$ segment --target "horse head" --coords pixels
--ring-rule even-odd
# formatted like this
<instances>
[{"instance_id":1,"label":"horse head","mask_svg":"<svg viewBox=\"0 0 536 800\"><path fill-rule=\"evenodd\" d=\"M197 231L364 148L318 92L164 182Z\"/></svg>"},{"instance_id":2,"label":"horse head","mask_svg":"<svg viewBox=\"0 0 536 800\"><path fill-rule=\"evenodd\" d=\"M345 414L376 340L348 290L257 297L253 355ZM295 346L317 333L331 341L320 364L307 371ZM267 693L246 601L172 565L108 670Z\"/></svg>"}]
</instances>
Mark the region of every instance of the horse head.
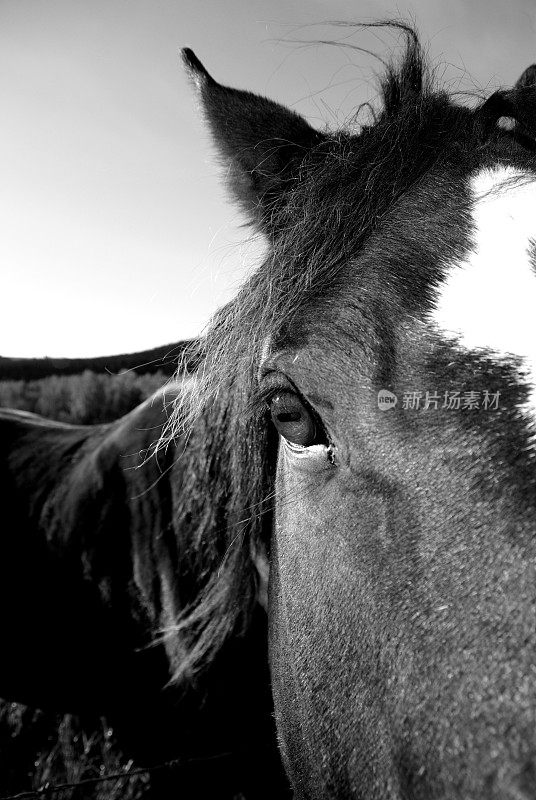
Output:
<instances>
[{"instance_id":1,"label":"horse head","mask_svg":"<svg viewBox=\"0 0 536 800\"><path fill-rule=\"evenodd\" d=\"M280 747L297 798L531 798L536 791L536 608L534 339L536 206L536 68L530 68L512 89L497 92L474 108L462 107L435 85L414 32L402 25L408 40L404 59L388 69L381 86L382 107L374 120L357 130L318 131L296 113L265 98L218 84L189 49L183 55L227 174L230 191L269 243L268 257L238 295L216 318L205 344L207 368L197 400L206 409L224 386L232 409L234 478L241 472L254 524L248 534L266 547L270 563L269 612L270 661ZM269 532L258 520L269 506Z\"/></svg>"}]
</instances>

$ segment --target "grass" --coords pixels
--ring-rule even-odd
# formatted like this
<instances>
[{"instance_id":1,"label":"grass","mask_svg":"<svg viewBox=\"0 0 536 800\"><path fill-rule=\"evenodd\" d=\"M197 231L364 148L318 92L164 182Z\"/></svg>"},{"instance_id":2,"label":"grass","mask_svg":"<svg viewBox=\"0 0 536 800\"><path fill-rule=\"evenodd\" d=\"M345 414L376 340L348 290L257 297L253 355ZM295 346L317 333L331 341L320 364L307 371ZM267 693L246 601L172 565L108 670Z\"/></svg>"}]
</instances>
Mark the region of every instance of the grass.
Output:
<instances>
[{"instance_id":1,"label":"grass","mask_svg":"<svg viewBox=\"0 0 536 800\"><path fill-rule=\"evenodd\" d=\"M22 705L6 701L0 701L0 798L31 790L41 790L43 795L47 797L44 787L52 787L64 783L75 783L89 779L99 778L109 774L127 773L136 766L122 754L114 738L113 730L108 726L105 718L85 724L78 717L69 714L63 716L32 709ZM75 789L64 789L54 795L62 800L142 800L150 787L150 777L146 773L85 786Z\"/></svg>"}]
</instances>

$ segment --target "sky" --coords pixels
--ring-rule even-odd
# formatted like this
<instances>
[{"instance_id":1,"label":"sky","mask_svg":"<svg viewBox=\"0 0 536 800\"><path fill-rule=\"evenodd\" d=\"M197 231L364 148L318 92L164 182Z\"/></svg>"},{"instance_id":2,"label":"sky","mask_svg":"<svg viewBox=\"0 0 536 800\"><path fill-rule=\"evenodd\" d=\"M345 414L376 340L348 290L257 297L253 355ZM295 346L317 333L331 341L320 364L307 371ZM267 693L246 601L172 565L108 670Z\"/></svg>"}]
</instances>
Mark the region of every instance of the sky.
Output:
<instances>
[{"instance_id":1,"label":"sky","mask_svg":"<svg viewBox=\"0 0 536 800\"><path fill-rule=\"evenodd\" d=\"M490 91L513 84L525 67L536 60L536 3L532 0L414 0L410 3L365 0L14 0L0 1L0 356L80 357L139 351L199 334L217 308L229 299L262 256L264 242L247 227L222 186L221 171L180 62L179 48L190 46L217 81L269 96L301 113L317 128L336 128L345 122L361 102L375 98L376 61L365 54L315 43L318 39L339 39L373 50L384 57L397 52L396 37L345 30L328 24L334 20L363 22L392 17L414 20L442 81L453 91Z\"/></svg>"}]
</instances>

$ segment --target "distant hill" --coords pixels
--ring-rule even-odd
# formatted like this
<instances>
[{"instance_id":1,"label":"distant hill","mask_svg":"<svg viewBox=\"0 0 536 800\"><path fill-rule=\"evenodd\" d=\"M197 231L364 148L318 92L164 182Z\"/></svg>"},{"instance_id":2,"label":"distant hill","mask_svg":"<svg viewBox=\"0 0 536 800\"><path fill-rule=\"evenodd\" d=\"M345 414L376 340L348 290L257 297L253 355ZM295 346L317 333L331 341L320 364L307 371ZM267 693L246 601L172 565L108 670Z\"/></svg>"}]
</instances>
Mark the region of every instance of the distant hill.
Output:
<instances>
[{"instance_id":1,"label":"distant hill","mask_svg":"<svg viewBox=\"0 0 536 800\"><path fill-rule=\"evenodd\" d=\"M12 358L0 356L0 380L35 380L54 375L73 375L89 370L95 373L107 373L116 374L126 370L131 370L139 374L153 373L159 371L171 376L177 368L178 360L191 341L187 340L139 352L91 358Z\"/></svg>"}]
</instances>

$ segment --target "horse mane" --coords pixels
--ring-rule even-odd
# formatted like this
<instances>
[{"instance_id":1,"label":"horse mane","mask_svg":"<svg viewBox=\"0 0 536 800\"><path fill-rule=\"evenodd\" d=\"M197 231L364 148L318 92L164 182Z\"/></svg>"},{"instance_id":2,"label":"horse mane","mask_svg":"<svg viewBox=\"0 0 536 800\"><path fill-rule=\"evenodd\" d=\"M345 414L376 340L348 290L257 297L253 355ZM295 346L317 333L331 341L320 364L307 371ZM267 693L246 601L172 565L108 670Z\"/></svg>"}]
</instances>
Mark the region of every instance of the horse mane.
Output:
<instances>
[{"instance_id":1,"label":"horse mane","mask_svg":"<svg viewBox=\"0 0 536 800\"><path fill-rule=\"evenodd\" d=\"M184 356L201 364L188 392L178 399L163 441L183 435L187 438L185 475L175 525L181 536L187 536L188 569L198 577L188 605L168 634L180 638L182 658L174 667L174 681L184 680L206 670L229 636L246 634L256 602L255 552L268 547L276 450L265 411L256 404L256 369L267 339L273 342L299 330L298 320L312 308L326 319L345 270L368 237L405 192L440 161L451 158L456 163L465 162L484 145L473 110L454 104L446 93L437 89L415 30L401 22L377 23L400 31L407 40L402 58L387 68L380 85L381 108L373 125L354 131L327 132L304 156L296 178L281 198L270 207L270 252L257 271L247 280L234 299L217 312L203 338Z\"/></svg>"}]
</instances>

